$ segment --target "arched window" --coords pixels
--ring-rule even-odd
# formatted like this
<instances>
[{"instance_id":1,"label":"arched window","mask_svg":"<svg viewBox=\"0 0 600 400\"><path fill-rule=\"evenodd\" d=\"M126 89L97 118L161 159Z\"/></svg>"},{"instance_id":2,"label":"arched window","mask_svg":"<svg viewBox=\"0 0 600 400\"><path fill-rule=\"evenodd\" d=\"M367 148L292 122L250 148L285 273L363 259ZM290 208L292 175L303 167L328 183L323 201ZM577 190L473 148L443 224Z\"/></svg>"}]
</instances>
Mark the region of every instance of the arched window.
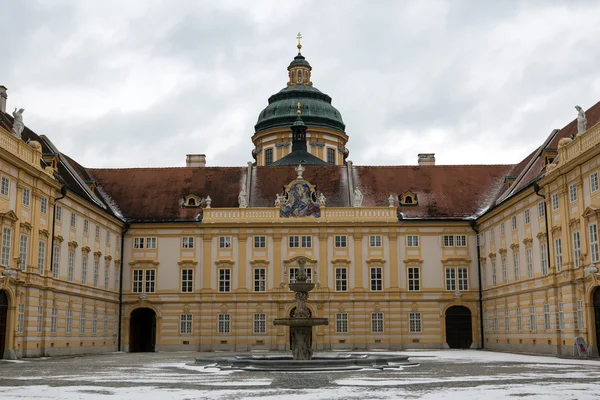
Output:
<instances>
[{"instance_id":1,"label":"arched window","mask_svg":"<svg viewBox=\"0 0 600 400\"><path fill-rule=\"evenodd\" d=\"M191 206L195 206L196 204L196 202L194 198L190 198L188 201L188 205Z\"/></svg>"},{"instance_id":2,"label":"arched window","mask_svg":"<svg viewBox=\"0 0 600 400\"><path fill-rule=\"evenodd\" d=\"M295 80L295 73L293 70L291 73L291 81L294 82Z\"/></svg>"},{"instance_id":3,"label":"arched window","mask_svg":"<svg viewBox=\"0 0 600 400\"><path fill-rule=\"evenodd\" d=\"M406 196L405 199L405 203L408 204L412 204L413 202L413 200L411 196Z\"/></svg>"},{"instance_id":4,"label":"arched window","mask_svg":"<svg viewBox=\"0 0 600 400\"><path fill-rule=\"evenodd\" d=\"M304 76L306 82L308 82L308 71L305 71Z\"/></svg>"},{"instance_id":5,"label":"arched window","mask_svg":"<svg viewBox=\"0 0 600 400\"><path fill-rule=\"evenodd\" d=\"M298 71L298 83L301 83L302 81L302 71Z\"/></svg>"}]
</instances>

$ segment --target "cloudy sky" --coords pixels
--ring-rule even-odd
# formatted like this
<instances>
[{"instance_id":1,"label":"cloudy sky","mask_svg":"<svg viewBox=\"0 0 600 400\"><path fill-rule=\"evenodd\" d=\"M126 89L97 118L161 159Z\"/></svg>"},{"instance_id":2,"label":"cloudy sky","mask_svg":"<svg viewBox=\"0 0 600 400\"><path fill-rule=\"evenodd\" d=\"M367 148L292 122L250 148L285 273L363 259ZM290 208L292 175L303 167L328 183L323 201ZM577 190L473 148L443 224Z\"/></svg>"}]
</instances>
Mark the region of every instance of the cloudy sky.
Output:
<instances>
[{"instance_id":1,"label":"cloudy sky","mask_svg":"<svg viewBox=\"0 0 600 400\"><path fill-rule=\"evenodd\" d=\"M296 53L296 33L303 32L303 53L313 67L313 85L331 96L335 107L342 113L349 137L350 160L362 165L416 164L418 152L435 152L438 164L516 163L540 144L553 128L560 128L576 117L575 104L587 109L600 100L600 1L440 1L308 0L298 1L84 0L24 1L0 0L0 82L9 88L8 108L25 107L24 122L37 133L48 135L61 150L89 167L184 166L186 153L206 153L208 165L245 165L251 158L253 127L269 96L286 86L288 65Z\"/></svg>"}]
</instances>

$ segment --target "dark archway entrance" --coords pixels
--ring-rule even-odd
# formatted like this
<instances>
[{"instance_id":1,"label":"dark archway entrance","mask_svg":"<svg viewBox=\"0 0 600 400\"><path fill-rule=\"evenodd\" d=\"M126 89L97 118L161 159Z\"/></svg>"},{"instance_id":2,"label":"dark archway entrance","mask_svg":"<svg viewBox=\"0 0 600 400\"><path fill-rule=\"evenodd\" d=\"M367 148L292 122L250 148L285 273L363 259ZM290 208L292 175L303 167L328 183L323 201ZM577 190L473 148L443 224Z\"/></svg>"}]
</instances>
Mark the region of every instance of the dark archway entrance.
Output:
<instances>
[{"instance_id":1,"label":"dark archway entrance","mask_svg":"<svg viewBox=\"0 0 600 400\"><path fill-rule=\"evenodd\" d=\"M446 310L446 342L450 348L463 349L469 349L472 343L472 323L471 312L467 307L461 306L453 306Z\"/></svg>"},{"instance_id":2,"label":"dark archway entrance","mask_svg":"<svg viewBox=\"0 0 600 400\"><path fill-rule=\"evenodd\" d=\"M596 336L596 348L600 348L600 287L597 287L594 292L593 300L594 312L594 320Z\"/></svg>"},{"instance_id":3,"label":"dark archway entrance","mask_svg":"<svg viewBox=\"0 0 600 400\"><path fill-rule=\"evenodd\" d=\"M293 327L290 327L289 332L289 342L290 350L293 350L292 345L292 331ZM289 315L290 318L294 318L296 310L296 307L293 307L290 312ZM312 342L313 334L311 329L311 334L309 343L311 347L312 345L313 340ZM307 309L309 314L309 318L312 317L312 313L311 309L307 307Z\"/></svg>"},{"instance_id":4,"label":"dark archway entrance","mask_svg":"<svg viewBox=\"0 0 600 400\"><path fill-rule=\"evenodd\" d=\"M0 291L0 359L3 358L4 353L6 345L7 333L6 334L7 328L8 302L8 297L5 291Z\"/></svg>"},{"instance_id":5,"label":"dark archway entrance","mask_svg":"<svg viewBox=\"0 0 600 400\"><path fill-rule=\"evenodd\" d=\"M130 352L155 352L156 334L156 314L151 308L138 308L131 313L130 324L129 349Z\"/></svg>"}]
</instances>

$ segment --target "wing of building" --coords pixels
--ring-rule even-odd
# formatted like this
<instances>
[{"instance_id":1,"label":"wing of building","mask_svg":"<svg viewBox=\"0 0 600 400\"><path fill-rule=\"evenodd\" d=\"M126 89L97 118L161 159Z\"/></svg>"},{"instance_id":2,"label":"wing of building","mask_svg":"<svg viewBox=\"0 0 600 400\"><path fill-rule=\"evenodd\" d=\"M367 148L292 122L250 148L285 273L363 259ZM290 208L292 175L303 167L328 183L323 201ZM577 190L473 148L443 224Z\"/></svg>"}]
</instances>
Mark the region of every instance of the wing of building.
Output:
<instances>
[{"instance_id":1,"label":"wing of building","mask_svg":"<svg viewBox=\"0 0 600 400\"><path fill-rule=\"evenodd\" d=\"M269 98L267 107L259 113L252 141L251 162L241 167L209 167L203 154L188 154L185 168L89 169L60 151L48 137L34 133L23 123L23 111L7 112L7 88L0 86L0 213L2 217L0 259L0 354L6 358L116 351L195 350L281 350L289 347L289 331L271 321L294 314L294 297L288 286L298 274L298 259L306 259L309 279L316 284L309 305L311 315L329 319L329 325L313 327L313 343L317 349L494 348L502 350L570 354L576 337L583 337L596 356L600 338L596 328L600 313L598 226L599 209L600 102L561 129L552 131L545 142L517 165L436 165L434 154L419 154L417 165L381 166L354 165L349 159L347 126L329 96L313 86L311 65L299 51L288 67L287 86Z\"/></svg>"}]
</instances>

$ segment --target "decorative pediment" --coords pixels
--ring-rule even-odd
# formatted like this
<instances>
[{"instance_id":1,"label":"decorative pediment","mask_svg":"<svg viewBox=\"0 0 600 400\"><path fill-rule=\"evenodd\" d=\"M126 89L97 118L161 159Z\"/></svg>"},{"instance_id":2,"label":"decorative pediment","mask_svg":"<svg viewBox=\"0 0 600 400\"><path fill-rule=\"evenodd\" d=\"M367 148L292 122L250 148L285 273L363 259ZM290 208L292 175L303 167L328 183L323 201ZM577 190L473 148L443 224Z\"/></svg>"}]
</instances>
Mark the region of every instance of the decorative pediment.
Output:
<instances>
[{"instance_id":1,"label":"decorative pediment","mask_svg":"<svg viewBox=\"0 0 600 400\"><path fill-rule=\"evenodd\" d=\"M46 229L40 229L39 232L40 237L47 239L49 236L49 231Z\"/></svg>"},{"instance_id":2,"label":"decorative pediment","mask_svg":"<svg viewBox=\"0 0 600 400\"><path fill-rule=\"evenodd\" d=\"M489 253L488 257L493 261L494 260L495 260L497 255L495 254L497 253Z\"/></svg>"},{"instance_id":3,"label":"decorative pediment","mask_svg":"<svg viewBox=\"0 0 600 400\"><path fill-rule=\"evenodd\" d=\"M507 252L507 249L503 248L501 248L497 251L502 255L500 256L505 256Z\"/></svg>"},{"instance_id":4,"label":"decorative pediment","mask_svg":"<svg viewBox=\"0 0 600 400\"><path fill-rule=\"evenodd\" d=\"M409 190L405 192L399 196L399 201L401 205L417 205L418 201L417 194Z\"/></svg>"},{"instance_id":5,"label":"decorative pediment","mask_svg":"<svg viewBox=\"0 0 600 400\"><path fill-rule=\"evenodd\" d=\"M219 260L215 261L215 265L218 267L230 267L234 265L236 263L232 260L224 259L223 260Z\"/></svg>"},{"instance_id":6,"label":"decorative pediment","mask_svg":"<svg viewBox=\"0 0 600 400\"><path fill-rule=\"evenodd\" d=\"M580 219L578 218L573 218L569 220L569 226L571 229L575 229L579 228L580 224Z\"/></svg>"},{"instance_id":7,"label":"decorative pediment","mask_svg":"<svg viewBox=\"0 0 600 400\"><path fill-rule=\"evenodd\" d=\"M588 221L593 218L598 219L598 217L600 213L600 209L598 208L587 207L584 211L582 215Z\"/></svg>"},{"instance_id":8,"label":"decorative pediment","mask_svg":"<svg viewBox=\"0 0 600 400\"><path fill-rule=\"evenodd\" d=\"M321 215L321 205L317 198L315 187L301 177L304 169L301 165L295 169L298 171L298 177L286 186L282 197L278 199L280 206L280 218L297 218L306 217L319 218Z\"/></svg>"},{"instance_id":9,"label":"decorative pediment","mask_svg":"<svg viewBox=\"0 0 600 400\"><path fill-rule=\"evenodd\" d=\"M81 250L83 254L87 255L88 254L89 254L91 250L89 246L83 246Z\"/></svg>"},{"instance_id":10,"label":"decorative pediment","mask_svg":"<svg viewBox=\"0 0 600 400\"><path fill-rule=\"evenodd\" d=\"M31 232L32 226L29 222L23 222L19 224L22 232L27 234L27 233Z\"/></svg>"},{"instance_id":11,"label":"decorative pediment","mask_svg":"<svg viewBox=\"0 0 600 400\"><path fill-rule=\"evenodd\" d=\"M178 263L178 265L183 266L189 266L194 265L194 266L198 264L198 262L194 260L193 260L183 259L185 260L180 260ZM116 263L116 260L115 261Z\"/></svg>"},{"instance_id":12,"label":"decorative pediment","mask_svg":"<svg viewBox=\"0 0 600 400\"><path fill-rule=\"evenodd\" d=\"M366 260L366 263L370 265L373 264L385 264L386 260L382 259L375 258L371 258Z\"/></svg>"},{"instance_id":13,"label":"decorative pediment","mask_svg":"<svg viewBox=\"0 0 600 400\"><path fill-rule=\"evenodd\" d=\"M560 225L556 225L552 227L552 235L554 236L558 236L562 233L562 229Z\"/></svg>"},{"instance_id":14,"label":"decorative pediment","mask_svg":"<svg viewBox=\"0 0 600 400\"><path fill-rule=\"evenodd\" d=\"M249 263L254 266L255 265L267 265L271 262L269 260L265 259L253 259L255 260L250 260Z\"/></svg>"},{"instance_id":15,"label":"decorative pediment","mask_svg":"<svg viewBox=\"0 0 600 400\"><path fill-rule=\"evenodd\" d=\"M441 260L443 265L445 266L462 265L467 264L467 265L471 263L471 260L467 258L463 257L448 257L450 258L443 259Z\"/></svg>"},{"instance_id":16,"label":"decorative pediment","mask_svg":"<svg viewBox=\"0 0 600 400\"><path fill-rule=\"evenodd\" d=\"M139 259L137 260L136 260L129 262L129 265L133 266L147 264L155 265L159 265L159 262L155 260L149 259Z\"/></svg>"},{"instance_id":17,"label":"decorative pediment","mask_svg":"<svg viewBox=\"0 0 600 400\"><path fill-rule=\"evenodd\" d=\"M402 261L406 264L423 264L423 260L418 258L409 258Z\"/></svg>"},{"instance_id":18,"label":"decorative pediment","mask_svg":"<svg viewBox=\"0 0 600 400\"><path fill-rule=\"evenodd\" d=\"M68 241L68 246L70 250L74 250L80 245L75 241L70 241L69 243Z\"/></svg>"},{"instance_id":19,"label":"decorative pediment","mask_svg":"<svg viewBox=\"0 0 600 400\"><path fill-rule=\"evenodd\" d=\"M532 238L527 237L523 239L523 244L527 247L531 247L532 243Z\"/></svg>"},{"instance_id":20,"label":"decorative pediment","mask_svg":"<svg viewBox=\"0 0 600 400\"><path fill-rule=\"evenodd\" d=\"M519 244L517 243L512 243L510 246L511 250L514 252L518 251L519 249Z\"/></svg>"},{"instance_id":21,"label":"decorative pediment","mask_svg":"<svg viewBox=\"0 0 600 400\"><path fill-rule=\"evenodd\" d=\"M330 262L334 265L339 265L344 264L349 265L351 264L351 260L347 259L335 259Z\"/></svg>"},{"instance_id":22,"label":"decorative pediment","mask_svg":"<svg viewBox=\"0 0 600 400\"><path fill-rule=\"evenodd\" d=\"M14 226L15 222L19 220L15 212L11 210L10 210L3 213L0 212L0 218L2 219L2 223L7 225Z\"/></svg>"},{"instance_id":23,"label":"decorative pediment","mask_svg":"<svg viewBox=\"0 0 600 400\"><path fill-rule=\"evenodd\" d=\"M542 240L546 237L546 233L541 231L535 236L540 240Z\"/></svg>"}]
</instances>

